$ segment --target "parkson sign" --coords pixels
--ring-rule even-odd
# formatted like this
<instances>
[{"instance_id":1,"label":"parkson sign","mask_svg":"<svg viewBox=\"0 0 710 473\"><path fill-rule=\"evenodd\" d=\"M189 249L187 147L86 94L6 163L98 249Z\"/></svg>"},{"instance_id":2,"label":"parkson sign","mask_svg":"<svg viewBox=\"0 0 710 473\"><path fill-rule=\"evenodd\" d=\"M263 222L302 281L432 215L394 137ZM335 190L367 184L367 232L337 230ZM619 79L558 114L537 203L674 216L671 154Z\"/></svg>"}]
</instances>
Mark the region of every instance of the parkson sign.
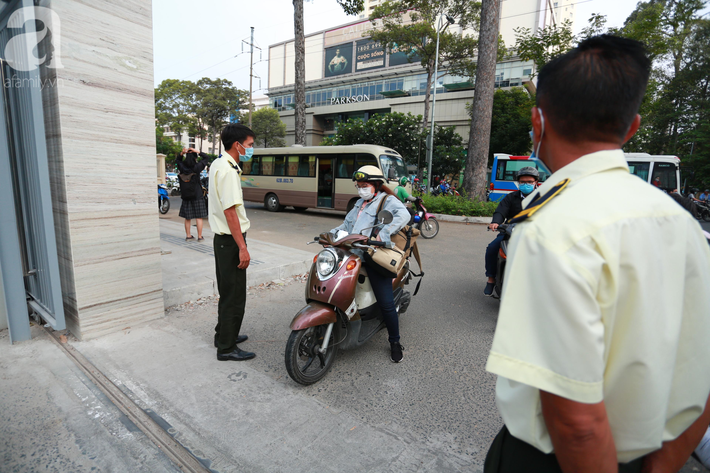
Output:
<instances>
[{"instance_id":1,"label":"parkson sign","mask_svg":"<svg viewBox=\"0 0 710 473\"><path fill-rule=\"evenodd\" d=\"M370 95L354 95L356 96L338 97L331 97L331 105L337 104L341 104L356 103L361 102L370 101Z\"/></svg>"}]
</instances>

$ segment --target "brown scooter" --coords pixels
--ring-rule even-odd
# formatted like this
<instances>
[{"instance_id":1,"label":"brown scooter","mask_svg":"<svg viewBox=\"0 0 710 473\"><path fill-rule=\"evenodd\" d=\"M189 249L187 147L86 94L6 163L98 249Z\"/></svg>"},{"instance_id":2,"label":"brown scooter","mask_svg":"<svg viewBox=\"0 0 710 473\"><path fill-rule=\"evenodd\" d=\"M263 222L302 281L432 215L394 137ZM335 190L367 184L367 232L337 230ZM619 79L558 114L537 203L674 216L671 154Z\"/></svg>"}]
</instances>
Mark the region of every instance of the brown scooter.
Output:
<instances>
[{"instance_id":1,"label":"brown scooter","mask_svg":"<svg viewBox=\"0 0 710 473\"><path fill-rule=\"evenodd\" d=\"M292 332L286 345L285 360L287 372L293 380L303 385L313 384L325 376L333 364L338 349L351 349L362 345L386 326L360 257L352 250L384 246L383 242L371 240L364 235L352 234L339 239L331 233L323 233L312 242L321 244L324 248L315 258L309 274L305 296L307 305L297 313L290 325ZM393 281L394 301L398 314L405 313L411 301L411 294L403 288L412 278L408 259ZM389 211L383 210L378 215L379 225L390 223L394 217Z\"/></svg>"}]
</instances>

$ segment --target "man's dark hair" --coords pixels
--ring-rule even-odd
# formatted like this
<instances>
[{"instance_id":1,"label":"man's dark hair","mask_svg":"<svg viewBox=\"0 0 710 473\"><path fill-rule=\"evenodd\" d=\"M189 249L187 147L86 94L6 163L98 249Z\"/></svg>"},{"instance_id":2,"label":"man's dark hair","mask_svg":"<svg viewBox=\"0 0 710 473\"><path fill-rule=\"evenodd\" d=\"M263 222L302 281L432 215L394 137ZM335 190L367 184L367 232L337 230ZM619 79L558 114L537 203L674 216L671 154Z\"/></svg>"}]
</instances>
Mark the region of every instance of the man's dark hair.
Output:
<instances>
[{"instance_id":1,"label":"man's dark hair","mask_svg":"<svg viewBox=\"0 0 710 473\"><path fill-rule=\"evenodd\" d=\"M185 166L191 169L195 167L197 160L197 154L193 152L189 152L187 153L186 153L184 162Z\"/></svg>"},{"instance_id":2,"label":"man's dark hair","mask_svg":"<svg viewBox=\"0 0 710 473\"><path fill-rule=\"evenodd\" d=\"M543 111L544 119L552 124L556 131L573 141L584 139L600 140L623 139L628 131L637 113L643 98L650 73L651 61L647 58L645 48L641 42L609 35L602 35L586 39L576 48L554 59L541 69L538 80L536 103Z\"/></svg>"},{"instance_id":3,"label":"man's dark hair","mask_svg":"<svg viewBox=\"0 0 710 473\"><path fill-rule=\"evenodd\" d=\"M251 136L252 138L256 139L254 132L249 128L243 125L231 123L225 126L221 133L221 138L225 151L230 150L235 142L243 144L247 137Z\"/></svg>"}]
</instances>

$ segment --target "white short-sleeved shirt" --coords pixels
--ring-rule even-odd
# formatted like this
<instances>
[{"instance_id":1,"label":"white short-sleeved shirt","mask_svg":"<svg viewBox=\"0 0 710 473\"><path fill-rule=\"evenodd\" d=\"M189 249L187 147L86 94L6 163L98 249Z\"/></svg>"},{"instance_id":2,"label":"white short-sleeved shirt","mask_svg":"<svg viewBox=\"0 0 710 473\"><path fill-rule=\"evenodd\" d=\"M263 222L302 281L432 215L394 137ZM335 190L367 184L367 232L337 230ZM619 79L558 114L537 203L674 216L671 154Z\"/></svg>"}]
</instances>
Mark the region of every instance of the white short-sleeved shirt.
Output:
<instances>
[{"instance_id":1,"label":"white short-sleeved shirt","mask_svg":"<svg viewBox=\"0 0 710 473\"><path fill-rule=\"evenodd\" d=\"M210 167L209 178L209 197L208 202L209 212L209 222L211 230L217 234L231 234L224 211L229 208L235 206L241 229L243 233L249 229L250 225L244 206L241 184L241 169L233 158L226 153L220 158L215 160Z\"/></svg>"},{"instance_id":2,"label":"white short-sleeved shirt","mask_svg":"<svg viewBox=\"0 0 710 473\"><path fill-rule=\"evenodd\" d=\"M630 174L622 150L597 152L580 158L551 175L539 190L541 195L565 178L572 179L566 188L525 221L517 225L511 239L500 313L486 370L498 375L496 394L498 407L511 434L548 454L553 448L541 411L539 389L582 403L605 402L619 461L628 462L662 446L662 442L676 438L701 415L710 391L710 249L697 221L662 191ZM523 203L528 206L536 192Z\"/></svg>"}]
</instances>

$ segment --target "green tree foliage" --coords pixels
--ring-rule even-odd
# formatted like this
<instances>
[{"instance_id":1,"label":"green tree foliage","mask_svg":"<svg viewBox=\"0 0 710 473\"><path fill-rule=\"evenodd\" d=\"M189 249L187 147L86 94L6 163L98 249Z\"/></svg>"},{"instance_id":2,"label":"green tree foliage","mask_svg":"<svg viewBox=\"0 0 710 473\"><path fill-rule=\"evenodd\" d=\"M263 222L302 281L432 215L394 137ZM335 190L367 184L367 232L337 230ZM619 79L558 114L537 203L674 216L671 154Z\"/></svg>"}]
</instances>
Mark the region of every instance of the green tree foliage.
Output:
<instances>
[{"instance_id":1,"label":"green tree foliage","mask_svg":"<svg viewBox=\"0 0 710 473\"><path fill-rule=\"evenodd\" d=\"M625 151L676 155L681 158L683 178L688 178L689 186L710 187L710 99L709 95L710 59L710 20L704 19L700 14L705 2L701 0L650 0L646 2L639 2L622 27L605 29L605 16L594 14L585 30L570 43L571 31L561 32L556 36L548 34L540 47L534 45L535 37L527 31L516 37L516 49L526 53L523 59L533 59L538 69L554 56L565 52L577 42L596 34L607 33L643 41L653 62L653 71L639 112L642 117L641 127L637 133L624 147ZM544 49L555 50L554 54L546 54Z\"/></svg>"},{"instance_id":2,"label":"green tree foliage","mask_svg":"<svg viewBox=\"0 0 710 473\"><path fill-rule=\"evenodd\" d=\"M190 132L194 132L197 127L197 123L194 112L196 88L195 84L190 81L184 81L173 79L165 79L155 90L155 96L156 118L158 125L167 126L177 134L179 140L182 133L186 128Z\"/></svg>"},{"instance_id":3,"label":"green tree foliage","mask_svg":"<svg viewBox=\"0 0 710 473\"><path fill-rule=\"evenodd\" d=\"M571 49L576 45L574 36L571 31L572 23L567 20L560 25L552 25L539 30L534 34L530 28L515 28L514 31L516 39L516 44L514 50L516 54L521 60L526 61L532 60L535 64L537 70L541 69L547 62ZM535 76L535 70L532 75Z\"/></svg>"},{"instance_id":4,"label":"green tree foliage","mask_svg":"<svg viewBox=\"0 0 710 473\"><path fill-rule=\"evenodd\" d=\"M373 116L367 122L357 119L352 119L340 124L335 135L323 140L322 145L339 145L374 144L390 148L400 153L407 164L424 168L426 151L425 144L425 137L428 131L423 132L420 127L421 115L415 116L410 113L406 114L396 112ZM464 160L464 149L462 145L462 138L455 131L454 127L444 127L436 126L435 131L435 146L432 167L432 173L438 175L459 173Z\"/></svg>"},{"instance_id":5,"label":"green tree foliage","mask_svg":"<svg viewBox=\"0 0 710 473\"><path fill-rule=\"evenodd\" d=\"M494 153L505 153L515 155L525 155L530 152L532 145L529 133L532 127L530 110L535 104L535 98L531 97L527 90L521 87L515 87L508 90L497 89L494 96L491 133L490 138L490 150L488 158L488 166L492 165ZM471 114L471 107L467 104L467 111Z\"/></svg>"},{"instance_id":6,"label":"green tree foliage","mask_svg":"<svg viewBox=\"0 0 710 473\"><path fill-rule=\"evenodd\" d=\"M216 79L202 78L197 83L195 115L206 128L212 139L213 150L217 149L216 144L217 136L225 124L228 123L231 114L240 109L248 107L248 93L233 86L232 82L225 79Z\"/></svg>"},{"instance_id":7,"label":"green tree foliage","mask_svg":"<svg viewBox=\"0 0 710 473\"><path fill-rule=\"evenodd\" d=\"M282 122L278 112L272 108L266 107L254 112L252 116L252 129L256 136L256 145L263 148L274 147L281 147L285 146L285 142L283 138L286 136L286 124Z\"/></svg>"},{"instance_id":8,"label":"green tree foliage","mask_svg":"<svg viewBox=\"0 0 710 473\"><path fill-rule=\"evenodd\" d=\"M430 93L434 79L436 51L437 28L440 15L445 14L455 19L457 25L464 30L478 31L480 16L480 3L469 0L386 0L375 8L370 17L375 29L367 31L367 36L380 43L387 49L405 51L410 54L410 58L419 57L427 73L427 84L422 129L426 129L429 117ZM439 38L439 67L446 71L442 75L447 73L472 78L475 72L475 60L478 44L477 35L461 35L444 20Z\"/></svg>"},{"instance_id":9,"label":"green tree foliage","mask_svg":"<svg viewBox=\"0 0 710 473\"><path fill-rule=\"evenodd\" d=\"M162 154L166 155L166 162L173 163L177 155L181 152L182 148L181 144L170 138L164 136L164 132L162 126L156 126L156 152Z\"/></svg>"}]
</instances>

